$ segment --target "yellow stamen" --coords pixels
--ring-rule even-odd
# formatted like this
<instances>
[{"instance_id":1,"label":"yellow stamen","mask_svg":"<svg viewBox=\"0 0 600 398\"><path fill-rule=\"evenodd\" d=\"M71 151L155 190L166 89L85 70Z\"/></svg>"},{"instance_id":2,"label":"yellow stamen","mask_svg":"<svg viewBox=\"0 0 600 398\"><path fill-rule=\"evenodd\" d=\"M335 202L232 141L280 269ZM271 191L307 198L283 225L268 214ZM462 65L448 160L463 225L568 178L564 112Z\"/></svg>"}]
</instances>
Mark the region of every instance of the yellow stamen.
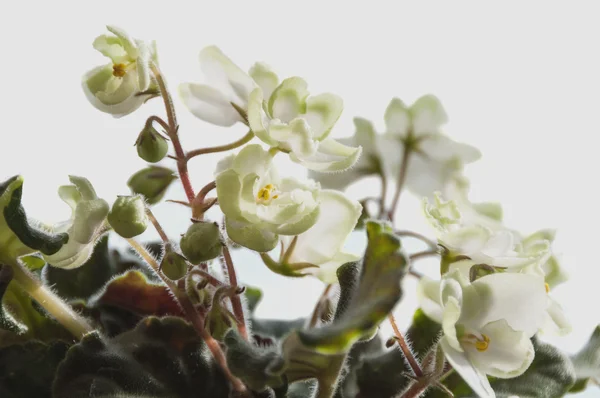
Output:
<instances>
[{"instance_id":1,"label":"yellow stamen","mask_svg":"<svg viewBox=\"0 0 600 398\"><path fill-rule=\"evenodd\" d=\"M474 343L476 349L481 352L485 351L488 349L490 340L488 336L484 334L482 334L482 335L483 340L476 339L478 340Z\"/></svg>"},{"instance_id":2,"label":"yellow stamen","mask_svg":"<svg viewBox=\"0 0 600 398\"><path fill-rule=\"evenodd\" d=\"M117 77L121 77L125 76L127 67L125 64L121 63L117 64L114 64L113 67L113 76Z\"/></svg>"},{"instance_id":3,"label":"yellow stamen","mask_svg":"<svg viewBox=\"0 0 600 398\"><path fill-rule=\"evenodd\" d=\"M546 293L549 293L550 289L550 287L548 283L545 283L545 287Z\"/></svg>"},{"instance_id":4,"label":"yellow stamen","mask_svg":"<svg viewBox=\"0 0 600 398\"><path fill-rule=\"evenodd\" d=\"M275 199L279 196L276 194L272 196L272 192L276 189L275 188L272 184L268 184L259 190L259 191L257 195L257 199L261 201L267 201L271 199Z\"/></svg>"}]
</instances>

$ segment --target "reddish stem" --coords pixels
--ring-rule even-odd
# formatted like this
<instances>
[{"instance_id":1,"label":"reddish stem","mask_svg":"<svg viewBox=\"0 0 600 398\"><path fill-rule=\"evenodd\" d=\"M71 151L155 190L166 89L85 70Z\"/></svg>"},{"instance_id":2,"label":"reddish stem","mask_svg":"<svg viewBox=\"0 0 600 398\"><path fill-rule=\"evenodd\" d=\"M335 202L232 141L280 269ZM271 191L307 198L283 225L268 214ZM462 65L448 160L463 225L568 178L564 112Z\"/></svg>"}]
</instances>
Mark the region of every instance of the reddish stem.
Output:
<instances>
[{"instance_id":1,"label":"reddish stem","mask_svg":"<svg viewBox=\"0 0 600 398\"><path fill-rule=\"evenodd\" d=\"M238 329L243 338L247 340L248 339L248 335L244 317L243 309L239 295L234 295L236 296L230 297L231 301L233 310L235 316L238 321ZM228 276L230 285L234 287L238 286L236 273L230 253L227 246L224 244L223 251L223 255L227 269Z\"/></svg>"}]
</instances>

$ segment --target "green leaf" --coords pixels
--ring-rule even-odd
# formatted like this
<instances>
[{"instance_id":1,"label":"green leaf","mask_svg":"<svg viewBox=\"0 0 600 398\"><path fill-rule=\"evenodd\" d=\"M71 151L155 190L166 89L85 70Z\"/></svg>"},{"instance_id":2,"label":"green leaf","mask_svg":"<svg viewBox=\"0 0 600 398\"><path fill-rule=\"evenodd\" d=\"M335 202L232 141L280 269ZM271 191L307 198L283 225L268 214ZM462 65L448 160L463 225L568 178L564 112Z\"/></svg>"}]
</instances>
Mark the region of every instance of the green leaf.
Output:
<instances>
[{"instance_id":1,"label":"green leaf","mask_svg":"<svg viewBox=\"0 0 600 398\"><path fill-rule=\"evenodd\" d=\"M11 281L13 274L12 267L5 265L0 265L0 329L9 333L4 333L0 334L0 346L6 345L12 342L34 339L45 341L60 339L67 341L72 341L72 337L70 333L54 320L50 318L40 306L18 285Z\"/></svg>"},{"instance_id":2,"label":"green leaf","mask_svg":"<svg viewBox=\"0 0 600 398\"><path fill-rule=\"evenodd\" d=\"M89 334L69 350L65 359L58 368L53 387L53 398L82 398L99 397L140 396L158 398L227 397L229 393L229 384L216 364L203 341L192 327L180 318L170 317L161 318L150 317L145 319L133 330L121 334L111 339L103 339L97 334Z\"/></svg>"},{"instance_id":3,"label":"green leaf","mask_svg":"<svg viewBox=\"0 0 600 398\"><path fill-rule=\"evenodd\" d=\"M529 368L520 376L510 379L501 379L489 377L490 383L498 398L508 398L515 395L521 398L550 398L561 397L568 393L575 382L575 372L572 364L568 357L553 346L540 342L535 336L532 340L535 350L535 357ZM455 398L470 397L474 394L458 374L454 373L444 380L443 384L447 386L454 394ZM447 396L440 391L431 389L425 397L430 398L440 398Z\"/></svg>"},{"instance_id":4,"label":"green leaf","mask_svg":"<svg viewBox=\"0 0 600 398\"><path fill-rule=\"evenodd\" d=\"M17 257L37 251L50 255L56 253L68 240L68 236L66 233L56 234L51 234L34 227L29 224L25 211L21 204L23 178L20 176L15 176L0 184L0 210L2 213L0 217L0 261L7 262L14 261Z\"/></svg>"},{"instance_id":5,"label":"green leaf","mask_svg":"<svg viewBox=\"0 0 600 398\"><path fill-rule=\"evenodd\" d=\"M45 284L51 286L62 297L68 299L82 299L86 300L101 289L116 274L116 265L111 260L108 245L108 236L104 236L98 242L95 247L92 255L85 264L80 267L73 269L65 269L54 267L49 264L45 266L42 272L42 279Z\"/></svg>"},{"instance_id":6,"label":"green leaf","mask_svg":"<svg viewBox=\"0 0 600 398\"><path fill-rule=\"evenodd\" d=\"M272 347L262 348L252 345L243 339L234 329L230 329L225 336L223 341L227 348L226 356L229 369L249 387L254 391L261 392L265 390L269 387L276 388L283 388L287 391L285 378L282 374L272 373L271 368L282 362L284 358Z\"/></svg>"},{"instance_id":7,"label":"green leaf","mask_svg":"<svg viewBox=\"0 0 600 398\"><path fill-rule=\"evenodd\" d=\"M51 398L51 388L56 369L65 356L69 346L61 341L48 344L37 341L31 341L24 344L11 345L0 349L0 395L4 398L28 398L32 397L39 398Z\"/></svg>"},{"instance_id":8,"label":"green leaf","mask_svg":"<svg viewBox=\"0 0 600 398\"><path fill-rule=\"evenodd\" d=\"M298 331L298 336L302 343L321 353L334 354L347 352L353 343L363 338L372 336L380 323L384 320L401 298L401 282L406 272L407 260L401 249L400 239L393 234L391 229L387 224L371 221L367 223L368 246L360 270L360 276L358 282L352 281L352 276L348 276L348 282L341 280L342 294L334 322L320 328ZM353 265L349 265L341 268L339 274L343 279ZM346 294L343 289L349 289ZM352 275L358 274L353 270Z\"/></svg>"},{"instance_id":9,"label":"green leaf","mask_svg":"<svg viewBox=\"0 0 600 398\"><path fill-rule=\"evenodd\" d=\"M571 390L571 392L577 392L585 389L590 379L595 380L600 380L600 324L594 331L586 345L575 355L571 357L577 379L576 383Z\"/></svg>"},{"instance_id":10,"label":"green leaf","mask_svg":"<svg viewBox=\"0 0 600 398\"><path fill-rule=\"evenodd\" d=\"M158 316L169 315L183 316L183 313L166 286L152 283L141 272L132 270L111 280L106 286L103 292L92 298L87 304L91 307L96 307L100 305L107 305L121 308L140 315L154 315Z\"/></svg>"}]
</instances>

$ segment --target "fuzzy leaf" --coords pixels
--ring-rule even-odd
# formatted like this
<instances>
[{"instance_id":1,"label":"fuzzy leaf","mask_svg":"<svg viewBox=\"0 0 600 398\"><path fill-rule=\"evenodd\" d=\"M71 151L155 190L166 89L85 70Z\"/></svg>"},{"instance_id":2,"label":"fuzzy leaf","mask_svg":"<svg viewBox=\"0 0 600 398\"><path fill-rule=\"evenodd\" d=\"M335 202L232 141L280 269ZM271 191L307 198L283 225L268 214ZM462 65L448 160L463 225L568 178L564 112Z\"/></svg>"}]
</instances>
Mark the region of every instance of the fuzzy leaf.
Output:
<instances>
[{"instance_id":1,"label":"fuzzy leaf","mask_svg":"<svg viewBox=\"0 0 600 398\"><path fill-rule=\"evenodd\" d=\"M368 246L360 270L360 279L355 283L350 276L348 282L351 286L348 292L344 295L344 281L340 281L342 285L342 296L340 300L342 307L338 308L334 322L320 328L298 331L298 336L302 343L318 352L332 354L347 352L353 343L363 338L372 336L380 324L401 298L401 282L406 272L407 260L401 249L400 239L393 235L390 227L382 223L370 221L367 225Z\"/></svg>"},{"instance_id":2,"label":"fuzzy leaf","mask_svg":"<svg viewBox=\"0 0 600 398\"><path fill-rule=\"evenodd\" d=\"M571 390L571 392L581 391L585 389L590 379L596 380L600 379L600 326L597 326L586 345L575 355L571 358L575 371L577 381Z\"/></svg>"},{"instance_id":3,"label":"fuzzy leaf","mask_svg":"<svg viewBox=\"0 0 600 398\"><path fill-rule=\"evenodd\" d=\"M29 224L25 211L22 206L21 202L23 179L21 176L15 176L0 184L0 261L7 262L14 261L17 257L37 251L50 255L56 253L68 240L68 236L66 233L56 234L51 234L34 227Z\"/></svg>"},{"instance_id":4,"label":"fuzzy leaf","mask_svg":"<svg viewBox=\"0 0 600 398\"><path fill-rule=\"evenodd\" d=\"M107 284L106 288L97 296L91 299L88 304L93 307L100 305L109 305L125 309L131 312L143 315L154 315L158 316L169 315L183 316L182 312L166 286L155 284L148 280L145 275L138 271L131 270L115 278Z\"/></svg>"},{"instance_id":5,"label":"fuzzy leaf","mask_svg":"<svg viewBox=\"0 0 600 398\"><path fill-rule=\"evenodd\" d=\"M135 396L158 398L227 397L229 388L228 383L210 354L203 341L192 327L180 318L170 317L162 318L150 317L145 319L134 329L111 339L103 339L97 334L90 334L83 338L81 342L72 347L58 369L53 387L53 398L81 398Z\"/></svg>"},{"instance_id":6,"label":"fuzzy leaf","mask_svg":"<svg viewBox=\"0 0 600 398\"><path fill-rule=\"evenodd\" d=\"M233 374L240 378L244 383L254 391L261 392L265 390L269 387L280 389L286 386L285 376L279 374L271 373L270 368L283 360L278 352L272 348L260 348L250 344L240 337L236 330L230 329L225 336L223 341L227 348L226 355L228 365Z\"/></svg>"},{"instance_id":7,"label":"fuzzy leaf","mask_svg":"<svg viewBox=\"0 0 600 398\"><path fill-rule=\"evenodd\" d=\"M24 344L11 345L0 349L0 395L4 398L50 398L52 383L56 369L65 356L68 349L68 344L61 341L48 344L37 341L30 341Z\"/></svg>"},{"instance_id":8,"label":"fuzzy leaf","mask_svg":"<svg viewBox=\"0 0 600 398\"><path fill-rule=\"evenodd\" d=\"M55 291L62 297L68 299L87 299L101 289L111 278L116 272L116 267L113 261L111 261L108 245L108 236L104 236L98 242L95 247L92 255L85 264L80 267L73 269L63 269L52 266L49 264L44 267L42 273L42 279L46 285L52 286Z\"/></svg>"}]
</instances>

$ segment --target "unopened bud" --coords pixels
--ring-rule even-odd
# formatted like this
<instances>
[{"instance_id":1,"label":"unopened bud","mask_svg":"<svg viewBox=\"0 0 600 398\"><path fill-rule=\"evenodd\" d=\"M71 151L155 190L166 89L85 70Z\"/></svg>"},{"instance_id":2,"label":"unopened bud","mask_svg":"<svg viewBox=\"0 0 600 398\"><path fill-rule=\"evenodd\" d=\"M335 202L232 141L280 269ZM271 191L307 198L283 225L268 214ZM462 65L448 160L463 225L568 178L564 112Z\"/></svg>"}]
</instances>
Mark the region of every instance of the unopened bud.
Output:
<instances>
[{"instance_id":1,"label":"unopened bud","mask_svg":"<svg viewBox=\"0 0 600 398\"><path fill-rule=\"evenodd\" d=\"M168 278L175 281L180 279L184 277L187 273L188 267L184 257L177 253L171 250L167 250L160 264L160 268L163 274Z\"/></svg>"},{"instance_id":2,"label":"unopened bud","mask_svg":"<svg viewBox=\"0 0 600 398\"><path fill-rule=\"evenodd\" d=\"M157 166L150 166L137 172L129 179L127 184L134 193L143 195L145 197L148 204L155 204L161 200L170 184L177 178L170 169Z\"/></svg>"},{"instance_id":3,"label":"unopened bud","mask_svg":"<svg viewBox=\"0 0 600 398\"><path fill-rule=\"evenodd\" d=\"M150 163L155 163L163 159L166 155L168 151L168 144L166 139L153 127L151 122L147 123L137 139L135 145L136 146L138 155L144 160Z\"/></svg>"},{"instance_id":4,"label":"unopened bud","mask_svg":"<svg viewBox=\"0 0 600 398\"><path fill-rule=\"evenodd\" d=\"M125 238L131 238L143 233L147 229L148 219L145 210L145 205L143 199L139 196L120 196L114 203L111 210L107 216L107 220L117 234Z\"/></svg>"},{"instance_id":5,"label":"unopened bud","mask_svg":"<svg viewBox=\"0 0 600 398\"><path fill-rule=\"evenodd\" d=\"M217 223L205 222L198 222L192 224L188 229L184 236L181 238L180 245L182 252L192 264L198 264L213 259L221 254L222 250L222 245L219 228Z\"/></svg>"}]
</instances>

